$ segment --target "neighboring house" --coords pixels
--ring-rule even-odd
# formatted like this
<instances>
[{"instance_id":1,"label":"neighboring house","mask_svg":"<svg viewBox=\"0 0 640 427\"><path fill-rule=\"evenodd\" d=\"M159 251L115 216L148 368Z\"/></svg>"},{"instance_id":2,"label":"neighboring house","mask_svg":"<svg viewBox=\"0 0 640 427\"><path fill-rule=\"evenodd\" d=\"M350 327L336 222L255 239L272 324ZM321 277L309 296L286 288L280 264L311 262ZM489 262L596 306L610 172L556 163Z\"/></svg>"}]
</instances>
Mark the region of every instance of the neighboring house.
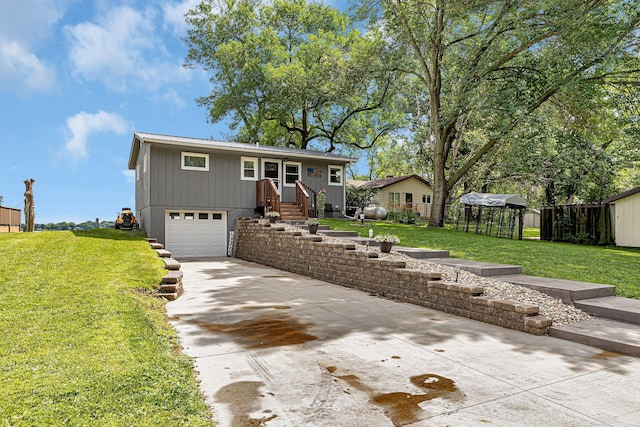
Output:
<instances>
[{"instance_id":1,"label":"neighboring house","mask_svg":"<svg viewBox=\"0 0 640 427\"><path fill-rule=\"evenodd\" d=\"M427 180L416 174L404 176L396 177L389 176L383 179L368 181L348 181L347 185L354 187L376 189L378 190L373 202L377 205L384 207L388 210L399 209L409 209L417 211L422 218L429 218L431 213L433 190L431 185Z\"/></svg>"},{"instance_id":2,"label":"neighboring house","mask_svg":"<svg viewBox=\"0 0 640 427\"><path fill-rule=\"evenodd\" d=\"M611 210L611 215L612 229L616 245L630 247L640 247L640 186L625 192L604 200L603 203L608 204Z\"/></svg>"},{"instance_id":3,"label":"neighboring house","mask_svg":"<svg viewBox=\"0 0 640 427\"><path fill-rule=\"evenodd\" d=\"M135 132L133 137L128 165L129 169L135 170L135 195L136 213L140 225L150 237L156 237L175 257L222 256L227 254L228 232L232 231L235 219L241 217L255 217L278 206L283 211L298 205L300 218L306 218L313 208L311 201L307 201L309 210L305 213L300 200L303 187L312 200L314 191L326 190L326 202L345 210L345 166L355 160L347 157L323 152L161 135ZM265 179L271 179L280 196L278 200L270 191L270 181Z\"/></svg>"},{"instance_id":4,"label":"neighboring house","mask_svg":"<svg viewBox=\"0 0 640 427\"><path fill-rule=\"evenodd\" d=\"M19 209L4 207L0 207L0 233L21 232L21 210Z\"/></svg>"}]
</instances>

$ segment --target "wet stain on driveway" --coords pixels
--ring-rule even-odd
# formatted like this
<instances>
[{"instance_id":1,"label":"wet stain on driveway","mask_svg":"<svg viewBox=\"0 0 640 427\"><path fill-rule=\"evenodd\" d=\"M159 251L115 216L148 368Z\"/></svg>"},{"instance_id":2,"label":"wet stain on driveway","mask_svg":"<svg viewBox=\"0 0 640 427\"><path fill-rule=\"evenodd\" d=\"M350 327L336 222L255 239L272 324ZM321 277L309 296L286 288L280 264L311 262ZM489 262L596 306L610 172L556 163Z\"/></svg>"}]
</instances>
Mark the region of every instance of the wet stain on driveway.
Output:
<instances>
[{"instance_id":1,"label":"wet stain on driveway","mask_svg":"<svg viewBox=\"0 0 640 427\"><path fill-rule=\"evenodd\" d=\"M459 391L453 380L434 374L424 374L411 377L410 382L415 386L427 392L425 393L418 393L396 392L379 394L362 382L358 376L351 374L346 375L336 375L336 377L344 381L354 389L367 393L370 397L370 402L383 408L386 416L393 422L394 426L403 426L420 421L423 410L419 405L424 402L439 398L443 398L457 401L463 398L464 394ZM335 367L326 367L332 373L336 371Z\"/></svg>"},{"instance_id":2,"label":"wet stain on driveway","mask_svg":"<svg viewBox=\"0 0 640 427\"><path fill-rule=\"evenodd\" d=\"M239 344L248 349L260 349L300 344L318 339L317 337L306 332L310 324L303 323L292 317L285 314L271 313L265 313L255 318L231 324L210 323L190 316L180 315L173 316L173 319L187 322L195 325L210 332L228 334Z\"/></svg>"}]
</instances>

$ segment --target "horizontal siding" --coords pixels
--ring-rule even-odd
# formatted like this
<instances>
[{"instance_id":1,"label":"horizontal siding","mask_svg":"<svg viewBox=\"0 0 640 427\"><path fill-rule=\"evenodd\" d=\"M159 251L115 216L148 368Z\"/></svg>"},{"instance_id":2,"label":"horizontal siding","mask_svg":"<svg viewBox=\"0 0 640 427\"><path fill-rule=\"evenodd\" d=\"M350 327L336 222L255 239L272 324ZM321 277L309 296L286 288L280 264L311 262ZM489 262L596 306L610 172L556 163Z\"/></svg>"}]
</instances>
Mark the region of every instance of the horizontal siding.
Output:
<instances>
[{"instance_id":1,"label":"horizontal siding","mask_svg":"<svg viewBox=\"0 0 640 427\"><path fill-rule=\"evenodd\" d=\"M640 193L615 201L615 241L617 246L640 247Z\"/></svg>"}]
</instances>

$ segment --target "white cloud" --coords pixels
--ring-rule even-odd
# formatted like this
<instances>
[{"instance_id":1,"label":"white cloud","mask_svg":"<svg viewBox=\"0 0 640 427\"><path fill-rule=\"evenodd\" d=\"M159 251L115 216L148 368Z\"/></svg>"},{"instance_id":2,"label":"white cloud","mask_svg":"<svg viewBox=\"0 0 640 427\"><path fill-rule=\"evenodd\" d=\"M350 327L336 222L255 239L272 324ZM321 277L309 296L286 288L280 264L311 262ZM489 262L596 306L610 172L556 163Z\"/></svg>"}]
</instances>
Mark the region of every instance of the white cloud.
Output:
<instances>
[{"instance_id":1,"label":"white cloud","mask_svg":"<svg viewBox=\"0 0 640 427\"><path fill-rule=\"evenodd\" d=\"M172 58L155 28L156 13L150 7L141 12L126 6L109 10L95 22L86 22L64 28L71 43L69 57L76 74L90 81L100 81L110 88L122 92L135 88L154 91L185 78L179 59Z\"/></svg>"},{"instance_id":2,"label":"white cloud","mask_svg":"<svg viewBox=\"0 0 640 427\"><path fill-rule=\"evenodd\" d=\"M174 33L178 34L182 34L186 32L187 26L185 19L185 15L189 10L194 9L202 0L185 0L177 3L172 2L163 6L165 26L169 28L173 28Z\"/></svg>"},{"instance_id":3,"label":"white cloud","mask_svg":"<svg viewBox=\"0 0 640 427\"><path fill-rule=\"evenodd\" d=\"M24 0L18 1L0 0L0 57L0 87L10 91L22 94L28 94L38 91L48 91L54 86L56 72L54 66L36 55L33 45L49 37L54 26L63 17L66 6L66 0Z\"/></svg>"},{"instance_id":4,"label":"white cloud","mask_svg":"<svg viewBox=\"0 0 640 427\"><path fill-rule=\"evenodd\" d=\"M53 25L59 21L63 16L67 4L67 0L0 0L0 33L6 39L16 41L24 45L30 45L49 36Z\"/></svg>"},{"instance_id":5,"label":"white cloud","mask_svg":"<svg viewBox=\"0 0 640 427\"><path fill-rule=\"evenodd\" d=\"M114 133L121 135L130 132L131 126L119 115L115 113L107 113L101 110L96 114L87 113L83 111L67 119L67 127L71 135L68 139L65 146L64 153L70 157L74 161L88 157L88 146L91 136L97 133Z\"/></svg>"},{"instance_id":6,"label":"white cloud","mask_svg":"<svg viewBox=\"0 0 640 427\"><path fill-rule=\"evenodd\" d=\"M55 76L56 72L54 67L26 50L26 48L17 42L4 40L0 37L0 85L12 91L16 91L22 93L30 93L38 91L49 91L55 84Z\"/></svg>"}]
</instances>

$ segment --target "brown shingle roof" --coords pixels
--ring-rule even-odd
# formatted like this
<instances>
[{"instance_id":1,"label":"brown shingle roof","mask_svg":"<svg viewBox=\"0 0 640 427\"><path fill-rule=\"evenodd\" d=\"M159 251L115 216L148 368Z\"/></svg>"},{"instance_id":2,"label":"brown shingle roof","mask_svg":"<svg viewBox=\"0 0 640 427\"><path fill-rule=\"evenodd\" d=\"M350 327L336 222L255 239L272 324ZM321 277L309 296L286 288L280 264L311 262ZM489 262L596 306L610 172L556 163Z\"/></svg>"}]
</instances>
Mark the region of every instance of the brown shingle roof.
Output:
<instances>
[{"instance_id":1,"label":"brown shingle roof","mask_svg":"<svg viewBox=\"0 0 640 427\"><path fill-rule=\"evenodd\" d=\"M390 177L388 178L369 181L347 181L347 185L353 187L360 188L381 189L388 186L411 178L415 178L427 185L432 186L427 180L420 176L416 174L397 177Z\"/></svg>"}]
</instances>

